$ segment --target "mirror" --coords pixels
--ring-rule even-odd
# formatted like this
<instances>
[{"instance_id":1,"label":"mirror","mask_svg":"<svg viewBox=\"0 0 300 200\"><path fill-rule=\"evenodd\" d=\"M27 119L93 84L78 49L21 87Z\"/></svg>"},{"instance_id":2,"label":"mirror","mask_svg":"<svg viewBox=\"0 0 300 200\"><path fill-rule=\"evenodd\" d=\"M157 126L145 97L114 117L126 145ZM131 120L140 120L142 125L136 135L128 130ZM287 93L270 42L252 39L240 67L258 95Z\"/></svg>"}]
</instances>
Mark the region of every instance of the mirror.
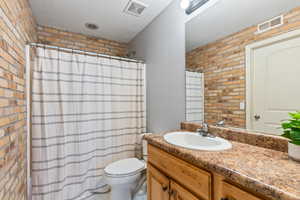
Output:
<instances>
[{"instance_id":1,"label":"mirror","mask_svg":"<svg viewBox=\"0 0 300 200\"><path fill-rule=\"evenodd\" d=\"M219 0L213 5L200 11L186 22L186 120L191 122L200 123L205 122L212 125L225 122L224 126L246 129L271 134L281 134L280 122L288 118L288 113L300 110L300 59L300 0L294 0L255 0L248 2L237 0Z\"/></svg>"}]
</instances>

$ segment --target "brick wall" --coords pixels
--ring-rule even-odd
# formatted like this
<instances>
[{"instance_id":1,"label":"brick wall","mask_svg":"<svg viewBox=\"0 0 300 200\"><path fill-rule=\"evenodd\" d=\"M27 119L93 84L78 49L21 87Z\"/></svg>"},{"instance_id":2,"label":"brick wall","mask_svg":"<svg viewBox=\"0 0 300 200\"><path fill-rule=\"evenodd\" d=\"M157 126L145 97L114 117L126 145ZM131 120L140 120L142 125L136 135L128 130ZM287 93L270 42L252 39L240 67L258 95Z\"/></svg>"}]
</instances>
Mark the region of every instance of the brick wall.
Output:
<instances>
[{"instance_id":1,"label":"brick wall","mask_svg":"<svg viewBox=\"0 0 300 200\"><path fill-rule=\"evenodd\" d=\"M284 25L275 29L259 34L255 34L256 30L256 26L250 27L209 44L197 48L187 53L187 67L196 70L203 71L205 75L205 121L211 124L223 119L226 119L228 125L238 127L245 128L246 122L245 110L240 110L240 102L245 102L245 46L249 44L294 30L300 29L300 7L299 7L292 10L284 15Z\"/></svg>"},{"instance_id":2,"label":"brick wall","mask_svg":"<svg viewBox=\"0 0 300 200\"><path fill-rule=\"evenodd\" d=\"M5 200L26 199L26 126L25 79L24 75L25 63L25 55L24 48L27 41L36 41L36 26L27 0L0 0L0 199Z\"/></svg>"},{"instance_id":3,"label":"brick wall","mask_svg":"<svg viewBox=\"0 0 300 200\"><path fill-rule=\"evenodd\" d=\"M126 44L100 38L93 37L81 34L75 33L70 32L54 28L42 26L38 26L38 38L40 43L42 43L61 47L65 47L69 48L78 49L95 52L110 55L123 57L127 55L128 45Z\"/></svg>"},{"instance_id":4,"label":"brick wall","mask_svg":"<svg viewBox=\"0 0 300 200\"><path fill-rule=\"evenodd\" d=\"M6 200L25 199L26 197L26 140L26 109L25 94L26 90L25 81L25 53L24 49L27 42L39 42L58 46L97 52L117 56L125 56L127 53L127 44L122 44L117 42L83 35L64 31L53 28L37 26L35 21L32 15L28 0L0 0L0 200Z\"/></svg>"},{"instance_id":5,"label":"brick wall","mask_svg":"<svg viewBox=\"0 0 300 200\"><path fill-rule=\"evenodd\" d=\"M38 27L32 15L31 9L27 0L0 0L0 200L13 200L26 199L26 171L27 167L26 148L26 99L25 94L26 90L25 81L25 46L27 42L38 42L58 46L86 50L116 56L126 56L128 48L126 44L113 41L60 30L58 29L41 26Z\"/></svg>"}]
</instances>

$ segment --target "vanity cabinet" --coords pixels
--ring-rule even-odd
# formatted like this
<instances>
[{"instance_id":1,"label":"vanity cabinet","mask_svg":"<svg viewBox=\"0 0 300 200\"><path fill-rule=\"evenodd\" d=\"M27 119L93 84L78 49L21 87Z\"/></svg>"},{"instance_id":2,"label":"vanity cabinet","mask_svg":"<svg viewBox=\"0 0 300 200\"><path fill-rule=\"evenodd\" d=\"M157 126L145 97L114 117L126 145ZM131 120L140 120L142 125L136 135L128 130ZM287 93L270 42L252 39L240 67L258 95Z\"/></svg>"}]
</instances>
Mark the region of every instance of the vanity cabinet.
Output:
<instances>
[{"instance_id":1,"label":"vanity cabinet","mask_svg":"<svg viewBox=\"0 0 300 200\"><path fill-rule=\"evenodd\" d=\"M169 178L156 169L150 164L148 164L147 169L147 192L148 198L146 199L161 200L169 200L169 194L170 182Z\"/></svg>"},{"instance_id":2,"label":"vanity cabinet","mask_svg":"<svg viewBox=\"0 0 300 200\"><path fill-rule=\"evenodd\" d=\"M211 200L211 193L212 177L211 173L191 165L186 162L171 155L149 144L148 151L148 161L150 166L152 165L160 171L166 176L170 178L181 185L185 188L188 188L189 191L199 197L203 200Z\"/></svg>"},{"instance_id":3,"label":"vanity cabinet","mask_svg":"<svg viewBox=\"0 0 300 200\"><path fill-rule=\"evenodd\" d=\"M147 178L148 184L148 200L263 200L230 183L223 177L217 174L201 169L178 158L158 148L148 144L148 157Z\"/></svg>"},{"instance_id":4,"label":"vanity cabinet","mask_svg":"<svg viewBox=\"0 0 300 200\"><path fill-rule=\"evenodd\" d=\"M198 198L190 192L178 184L174 181L171 180L170 185L170 200L202 200Z\"/></svg>"},{"instance_id":5,"label":"vanity cabinet","mask_svg":"<svg viewBox=\"0 0 300 200\"><path fill-rule=\"evenodd\" d=\"M195 196L190 192L178 184L174 181L163 174L158 170L150 164L148 166L147 172L148 171L147 175L148 181L148 199L157 200L201 200Z\"/></svg>"},{"instance_id":6,"label":"vanity cabinet","mask_svg":"<svg viewBox=\"0 0 300 200\"><path fill-rule=\"evenodd\" d=\"M263 200L245 191L240 189L241 188L236 187L233 185L223 181L222 184L222 196L221 200Z\"/></svg>"}]
</instances>

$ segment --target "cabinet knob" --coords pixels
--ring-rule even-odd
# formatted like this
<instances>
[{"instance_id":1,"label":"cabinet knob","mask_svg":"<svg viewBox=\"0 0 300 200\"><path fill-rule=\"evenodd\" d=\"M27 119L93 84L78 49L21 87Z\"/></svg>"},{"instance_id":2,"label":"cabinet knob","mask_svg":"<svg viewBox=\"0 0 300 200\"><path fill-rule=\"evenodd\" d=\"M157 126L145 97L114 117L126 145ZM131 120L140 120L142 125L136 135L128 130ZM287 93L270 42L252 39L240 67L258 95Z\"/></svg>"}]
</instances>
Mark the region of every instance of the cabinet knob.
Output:
<instances>
[{"instance_id":1,"label":"cabinet knob","mask_svg":"<svg viewBox=\"0 0 300 200\"><path fill-rule=\"evenodd\" d=\"M162 189L164 192L168 190L168 186L162 186Z\"/></svg>"},{"instance_id":2,"label":"cabinet knob","mask_svg":"<svg viewBox=\"0 0 300 200\"><path fill-rule=\"evenodd\" d=\"M261 117L260 115L256 114L254 117L257 122Z\"/></svg>"},{"instance_id":3,"label":"cabinet knob","mask_svg":"<svg viewBox=\"0 0 300 200\"><path fill-rule=\"evenodd\" d=\"M177 191L173 189L171 189L169 193L170 196L177 196Z\"/></svg>"}]
</instances>

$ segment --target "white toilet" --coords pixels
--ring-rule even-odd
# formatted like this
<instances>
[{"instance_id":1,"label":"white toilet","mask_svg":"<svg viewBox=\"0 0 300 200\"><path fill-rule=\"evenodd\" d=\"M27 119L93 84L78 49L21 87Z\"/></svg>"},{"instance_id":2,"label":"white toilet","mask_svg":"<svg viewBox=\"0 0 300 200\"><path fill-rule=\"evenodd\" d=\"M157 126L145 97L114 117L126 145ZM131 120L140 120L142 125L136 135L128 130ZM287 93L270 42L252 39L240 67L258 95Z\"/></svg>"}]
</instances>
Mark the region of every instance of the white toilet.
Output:
<instances>
[{"instance_id":1,"label":"white toilet","mask_svg":"<svg viewBox=\"0 0 300 200\"><path fill-rule=\"evenodd\" d=\"M112 163L107 166L104 170L104 176L106 180L107 184L111 186L111 200L132 200L132 193L136 186L138 181L141 177L142 172L146 169L146 151L147 153L146 146L146 145L143 141L143 159L145 160L139 160L136 158L132 158L120 160Z\"/></svg>"}]
</instances>

